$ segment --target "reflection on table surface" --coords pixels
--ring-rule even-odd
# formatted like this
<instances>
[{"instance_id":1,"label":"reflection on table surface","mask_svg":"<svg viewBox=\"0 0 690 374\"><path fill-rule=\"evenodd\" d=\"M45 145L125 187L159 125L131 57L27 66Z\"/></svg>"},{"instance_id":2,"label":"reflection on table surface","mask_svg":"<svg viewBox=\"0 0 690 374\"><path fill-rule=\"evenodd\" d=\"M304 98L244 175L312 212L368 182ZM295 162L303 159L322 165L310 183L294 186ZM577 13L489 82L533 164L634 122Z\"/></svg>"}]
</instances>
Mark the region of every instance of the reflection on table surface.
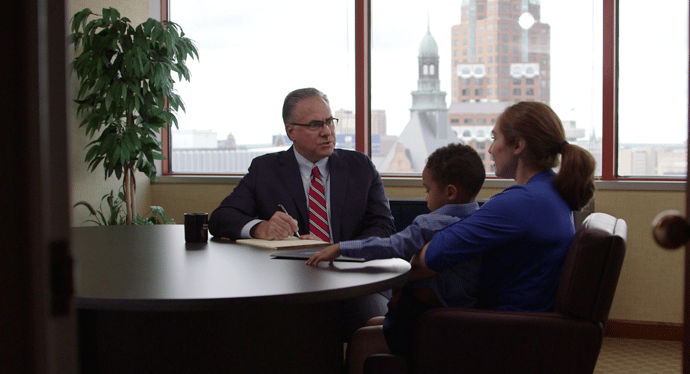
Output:
<instances>
[{"instance_id":1,"label":"reflection on table surface","mask_svg":"<svg viewBox=\"0 0 690 374\"><path fill-rule=\"evenodd\" d=\"M210 240L206 243L185 243L183 225L80 227L73 229L73 248L75 258L77 306L83 308L99 308L99 304L110 309L145 308L181 309L205 306L219 307L223 304L230 306L238 302L306 302L338 300L388 289L404 282L410 264L400 259L377 260L361 263L336 262L333 266L323 264L317 268L307 266L302 260L270 258L274 250L247 246L228 241Z\"/></svg>"}]
</instances>

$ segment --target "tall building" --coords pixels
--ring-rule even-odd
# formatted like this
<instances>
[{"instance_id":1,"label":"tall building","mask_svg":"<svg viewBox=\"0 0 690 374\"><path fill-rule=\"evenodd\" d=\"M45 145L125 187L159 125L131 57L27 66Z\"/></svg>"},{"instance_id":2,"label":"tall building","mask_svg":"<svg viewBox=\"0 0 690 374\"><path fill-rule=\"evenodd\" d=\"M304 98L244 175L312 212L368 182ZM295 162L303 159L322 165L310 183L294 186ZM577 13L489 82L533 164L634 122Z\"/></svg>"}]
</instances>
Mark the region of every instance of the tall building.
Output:
<instances>
[{"instance_id":1,"label":"tall building","mask_svg":"<svg viewBox=\"0 0 690 374\"><path fill-rule=\"evenodd\" d=\"M463 0L461 10L461 24L452 27L451 34L452 102L482 101L505 102L515 102L523 100L533 100L549 103L550 41L550 25L540 22L540 0Z\"/></svg>"},{"instance_id":2,"label":"tall building","mask_svg":"<svg viewBox=\"0 0 690 374\"><path fill-rule=\"evenodd\" d=\"M493 163L488 152L491 141L489 136L498 116L507 106L519 101L540 101L549 104L550 94L550 26L540 21L540 0L461 0L461 24L451 27L451 103L448 116L449 123L458 134L462 142L474 146L484 161L487 172L494 172Z\"/></svg>"}]
</instances>

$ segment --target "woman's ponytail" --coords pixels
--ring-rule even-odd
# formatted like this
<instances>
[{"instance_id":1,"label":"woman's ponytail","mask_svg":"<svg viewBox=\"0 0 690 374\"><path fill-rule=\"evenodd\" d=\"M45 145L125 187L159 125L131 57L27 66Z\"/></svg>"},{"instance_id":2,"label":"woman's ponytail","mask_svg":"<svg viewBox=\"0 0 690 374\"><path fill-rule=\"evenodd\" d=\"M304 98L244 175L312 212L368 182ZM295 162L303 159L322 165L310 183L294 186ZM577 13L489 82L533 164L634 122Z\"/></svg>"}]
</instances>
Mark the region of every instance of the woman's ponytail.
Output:
<instances>
[{"instance_id":1,"label":"woman's ponytail","mask_svg":"<svg viewBox=\"0 0 690 374\"><path fill-rule=\"evenodd\" d=\"M581 210L592 198L595 190L594 181L594 175L596 162L591 154L577 145L567 144L561 146L561 162L560 169L554 179L554 187L564 199L571 209L577 211Z\"/></svg>"}]
</instances>

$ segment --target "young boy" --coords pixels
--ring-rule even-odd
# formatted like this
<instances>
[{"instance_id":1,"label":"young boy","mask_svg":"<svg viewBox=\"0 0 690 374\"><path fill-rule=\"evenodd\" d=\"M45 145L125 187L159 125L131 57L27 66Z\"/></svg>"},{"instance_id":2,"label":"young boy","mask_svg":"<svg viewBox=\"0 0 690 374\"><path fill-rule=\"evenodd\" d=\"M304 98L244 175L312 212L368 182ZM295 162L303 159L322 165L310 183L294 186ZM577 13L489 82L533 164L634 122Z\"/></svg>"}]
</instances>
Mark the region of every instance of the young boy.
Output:
<instances>
[{"instance_id":1,"label":"young boy","mask_svg":"<svg viewBox=\"0 0 690 374\"><path fill-rule=\"evenodd\" d=\"M340 255L361 258L368 260L399 257L408 260L415 254L420 252L425 244L429 242L435 232L468 216L479 209L475 199L485 180L485 172L483 163L475 150L468 146L457 144L452 144L435 150L429 157L422 174L422 181L426 191L426 202L431 213L418 216L407 228L387 238L372 237L367 239L346 241L331 245L311 257L306 264L315 266L324 261L331 262ZM416 319L424 310L439 306L450 306L473 307L476 302L477 283L480 259L478 257L461 263L429 278L411 282L396 293L390 303L384 326L386 341L391 351L400 354L411 354L411 336Z\"/></svg>"}]
</instances>

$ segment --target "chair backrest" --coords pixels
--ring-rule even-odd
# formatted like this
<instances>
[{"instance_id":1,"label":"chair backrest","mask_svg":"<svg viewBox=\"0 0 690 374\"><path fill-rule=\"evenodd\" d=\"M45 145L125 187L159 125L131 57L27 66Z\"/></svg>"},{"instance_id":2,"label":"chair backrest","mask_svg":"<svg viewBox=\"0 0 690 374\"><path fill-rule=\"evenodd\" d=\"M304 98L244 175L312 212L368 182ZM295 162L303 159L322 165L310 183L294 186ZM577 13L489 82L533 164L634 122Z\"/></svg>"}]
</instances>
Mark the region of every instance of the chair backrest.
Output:
<instances>
[{"instance_id":1,"label":"chair backrest","mask_svg":"<svg viewBox=\"0 0 690 374\"><path fill-rule=\"evenodd\" d=\"M578 230L569 248L564 264L555 302L555 311L579 319L586 320L604 325L608 317L621 269L625 253L627 237L627 225L625 221L603 213L593 213L584 220L582 225Z\"/></svg>"}]
</instances>

